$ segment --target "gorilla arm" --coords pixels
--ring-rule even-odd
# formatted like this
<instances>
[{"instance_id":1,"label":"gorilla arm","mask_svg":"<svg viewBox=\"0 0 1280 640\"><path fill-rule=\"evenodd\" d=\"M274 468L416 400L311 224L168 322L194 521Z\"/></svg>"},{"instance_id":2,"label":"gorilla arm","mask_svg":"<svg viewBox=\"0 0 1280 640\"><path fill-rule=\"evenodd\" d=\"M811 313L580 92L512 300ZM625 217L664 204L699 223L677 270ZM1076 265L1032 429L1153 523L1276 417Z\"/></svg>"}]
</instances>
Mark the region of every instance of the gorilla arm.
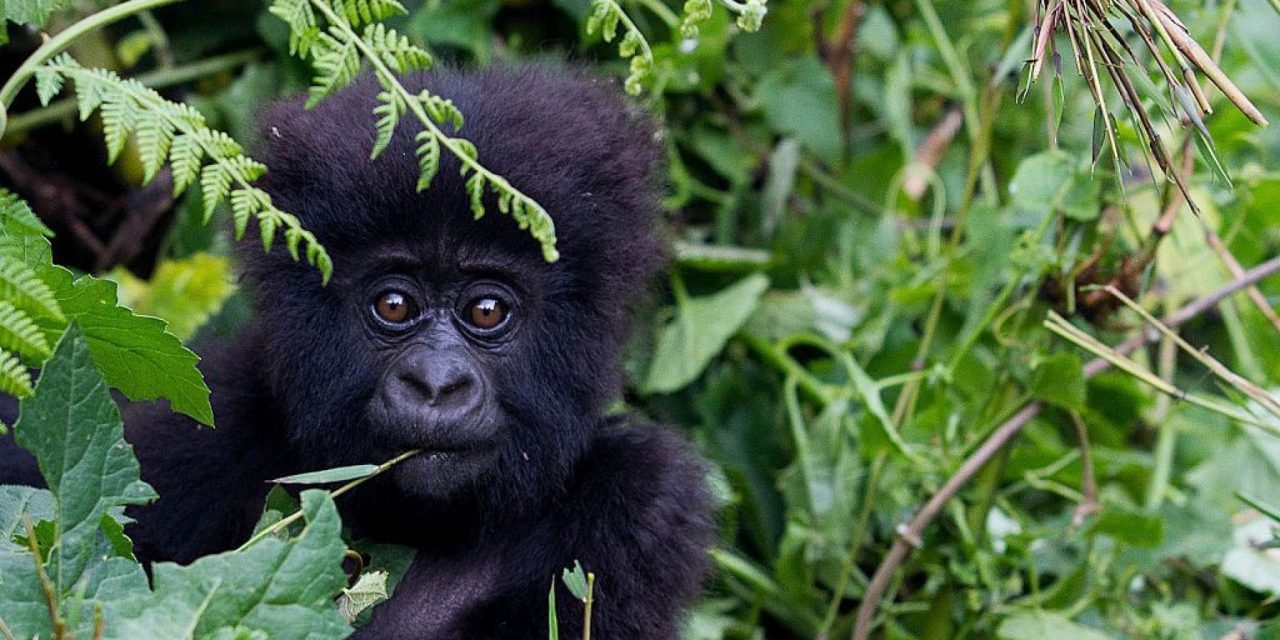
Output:
<instances>
[{"instance_id":1,"label":"gorilla arm","mask_svg":"<svg viewBox=\"0 0 1280 640\"><path fill-rule=\"evenodd\" d=\"M357 632L355 638L404 639L426 637L446 639L539 639L547 637L548 588L556 586L559 627L563 638L580 636L584 608L560 582L561 571L577 561L596 576L592 622L594 635L613 640L673 640L678 637L681 611L700 593L714 531L704 468L688 443L664 428L610 420L598 433L590 452L582 459L566 496L531 524L493 532L495 538L476 543L474 552L442 562L421 553L392 598L378 607L370 624ZM472 602L455 603L449 594L467 593Z\"/></svg>"}]
</instances>

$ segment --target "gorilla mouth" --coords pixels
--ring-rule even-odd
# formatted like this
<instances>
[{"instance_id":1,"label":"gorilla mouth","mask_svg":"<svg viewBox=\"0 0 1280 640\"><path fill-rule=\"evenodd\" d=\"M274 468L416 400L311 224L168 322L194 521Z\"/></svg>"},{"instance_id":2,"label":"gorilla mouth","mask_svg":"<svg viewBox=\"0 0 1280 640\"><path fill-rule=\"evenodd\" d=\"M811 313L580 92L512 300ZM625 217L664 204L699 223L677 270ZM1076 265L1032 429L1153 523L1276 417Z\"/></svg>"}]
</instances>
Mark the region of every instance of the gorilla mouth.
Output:
<instances>
[{"instance_id":1,"label":"gorilla mouth","mask_svg":"<svg viewBox=\"0 0 1280 640\"><path fill-rule=\"evenodd\" d=\"M453 449L439 449L431 450L422 450L417 457L434 462L451 460L461 455L465 455L465 451Z\"/></svg>"}]
</instances>

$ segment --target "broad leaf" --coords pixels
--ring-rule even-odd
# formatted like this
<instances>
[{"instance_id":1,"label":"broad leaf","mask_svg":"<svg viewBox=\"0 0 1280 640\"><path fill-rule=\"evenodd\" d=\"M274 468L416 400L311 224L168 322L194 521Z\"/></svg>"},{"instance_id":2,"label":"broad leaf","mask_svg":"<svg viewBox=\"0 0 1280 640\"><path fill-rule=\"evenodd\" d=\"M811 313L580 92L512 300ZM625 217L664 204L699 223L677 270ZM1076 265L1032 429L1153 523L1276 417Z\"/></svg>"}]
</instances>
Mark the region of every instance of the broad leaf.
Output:
<instances>
[{"instance_id":1,"label":"broad leaf","mask_svg":"<svg viewBox=\"0 0 1280 640\"><path fill-rule=\"evenodd\" d=\"M133 314L128 308L117 305L116 283L85 276L72 281L69 272L61 270L55 293L63 311L80 325L94 359L109 384L133 400L168 399L174 411L183 413L206 425L212 425L213 419L208 388L196 366L199 358L166 330L166 323L160 319Z\"/></svg>"},{"instance_id":2,"label":"broad leaf","mask_svg":"<svg viewBox=\"0 0 1280 640\"><path fill-rule=\"evenodd\" d=\"M106 611L106 637L133 640L160 640L179 638L236 637L254 632L266 633L275 640L346 637L351 628L332 601L346 587L346 577L340 566L346 547L340 537L341 525L335 505L326 492L310 491L302 493L302 505L308 524L299 537L288 541L268 538L245 550L204 557L185 567L170 563L153 565L154 593L114 604Z\"/></svg>"},{"instance_id":3,"label":"broad leaf","mask_svg":"<svg viewBox=\"0 0 1280 640\"><path fill-rule=\"evenodd\" d=\"M645 388L646 392L657 393L674 391L694 380L752 313L769 281L763 274L754 274L721 291L709 296L689 299L678 308L676 318L660 332Z\"/></svg>"}]
</instances>

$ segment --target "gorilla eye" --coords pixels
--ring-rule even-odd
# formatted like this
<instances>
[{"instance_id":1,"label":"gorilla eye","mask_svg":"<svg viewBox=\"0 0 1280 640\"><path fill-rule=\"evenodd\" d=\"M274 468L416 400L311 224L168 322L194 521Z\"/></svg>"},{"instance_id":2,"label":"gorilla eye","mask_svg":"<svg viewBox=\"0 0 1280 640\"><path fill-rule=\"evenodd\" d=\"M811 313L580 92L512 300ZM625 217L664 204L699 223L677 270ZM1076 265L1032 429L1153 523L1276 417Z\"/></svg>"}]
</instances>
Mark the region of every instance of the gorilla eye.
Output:
<instances>
[{"instance_id":1,"label":"gorilla eye","mask_svg":"<svg viewBox=\"0 0 1280 640\"><path fill-rule=\"evenodd\" d=\"M391 290L380 294L374 303L373 308L374 313L383 321L392 324L402 324L413 318L416 313L413 302L402 292Z\"/></svg>"},{"instance_id":2,"label":"gorilla eye","mask_svg":"<svg viewBox=\"0 0 1280 640\"><path fill-rule=\"evenodd\" d=\"M508 311L506 304L497 298L489 297L483 297L472 301L467 306L464 312L464 320L471 325L480 329L492 329L502 324L507 317Z\"/></svg>"}]
</instances>

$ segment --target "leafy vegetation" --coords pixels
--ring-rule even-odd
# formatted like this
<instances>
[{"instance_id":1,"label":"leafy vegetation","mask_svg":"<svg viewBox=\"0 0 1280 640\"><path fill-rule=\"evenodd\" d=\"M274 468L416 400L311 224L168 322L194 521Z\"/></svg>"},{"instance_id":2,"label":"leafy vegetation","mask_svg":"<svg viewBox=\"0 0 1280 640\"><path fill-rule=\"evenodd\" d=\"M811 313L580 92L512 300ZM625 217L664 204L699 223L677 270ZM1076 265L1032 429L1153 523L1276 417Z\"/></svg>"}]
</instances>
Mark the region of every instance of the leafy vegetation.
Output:
<instances>
[{"instance_id":1,"label":"leafy vegetation","mask_svg":"<svg viewBox=\"0 0 1280 640\"><path fill-rule=\"evenodd\" d=\"M1274 558L1280 481L1279 387L1280 133L1264 124L1280 115L1280 12L1273 1L912 1L706 0L551 1L231 0L166 7L177 0L133 0L94 14L90 5L14 0L0 8L9 23L36 23L55 35L42 45L14 25L2 54L20 70L5 83L0 205L0 390L24 398L14 436L41 459L50 491L0 486L0 637L251 637L256 633L342 637L391 588L407 562L387 549L351 589L339 567L345 550L330 493L304 492L299 505L274 492L256 535L239 550L182 567L159 565L148 584L122 533L122 506L147 500L107 387L134 399L160 398L206 424L214 418L192 353L176 338L234 330L244 305L228 282L227 244L254 219L269 248L276 233L328 275L326 253L300 225L251 184L266 169L249 158L252 113L263 101L304 90L317 102L368 72L384 91L370 120L376 157L404 117L418 131L419 188L429 188L443 152L460 158L478 216L490 198L556 257L551 219L516 185L485 169L449 97L407 91L396 77L438 59L487 62L562 52L598 61L665 124L668 220L675 261L631 353L628 404L688 431L712 462L724 527L709 595L687 620L685 638L1263 638L1280 636L1280 563ZM75 260L136 231L95 205L78 214L74 184L104 184L131 197L156 193L177 216L146 245L157 265L88 276L123 261ZM395 461L280 480L359 483ZM40 159L65 148L64 130L84 132L72 154L98 153L92 169ZM559 576L590 613L592 576L580 567ZM58 475L72 442L103 471Z\"/></svg>"}]
</instances>

